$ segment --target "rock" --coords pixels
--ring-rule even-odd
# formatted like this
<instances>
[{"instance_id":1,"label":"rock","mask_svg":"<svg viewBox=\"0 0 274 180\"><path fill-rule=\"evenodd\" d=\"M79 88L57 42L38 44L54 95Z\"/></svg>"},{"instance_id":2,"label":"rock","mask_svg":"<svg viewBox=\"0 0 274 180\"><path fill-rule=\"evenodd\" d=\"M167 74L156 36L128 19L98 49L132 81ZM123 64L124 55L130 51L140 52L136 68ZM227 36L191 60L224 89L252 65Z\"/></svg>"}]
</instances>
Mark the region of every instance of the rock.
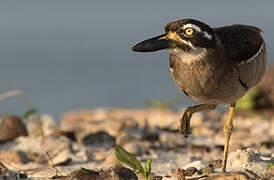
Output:
<instances>
[{"instance_id":1,"label":"rock","mask_svg":"<svg viewBox=\"0 0 274 180\"><path fill-rule=\"evenodd\" d=\"M247 146L246 148L243 144L237 143L232 143L229 145L229 149L228 149L230 154L230 152L234 152L238 150L243 150L247 148Z\"/></svg>"},{"instance_id":2,"label":"rock","mask_svg":"<svg viewBox=\"0 0 274 180\"><path fill-rule=\"evenodd\" d=\"M143 154L145 150L144 149L143 147L138 144L134 142L129 142L131 143L126 144L124 147L125 150L136 156L139 156Z\"/></svg>"},{"instance_id":3,"label":"rock","mask_svg":"<svg viewBox=\"0 0 274 180\"><path fill-rule=\"evenodd\" d=\"M62 131L74 131L76 136L78 136L83 137L83 133L85 137L85 135L102 131L108 132L107 133L112 136L117 136L123 134L121 133L125 131L125 128L135 127L138 125L132 119L126 118L121 119L113 117L110 117L105 109L97 109L97 110L73 112L67 113L63 115L60 123Z\"/></svg>"},{"instance_id":4,"label":"rock","mask_svg":"<svg viewBox=\"0 0 274 180\"><path fill-rule=\"evenodd\" d=\"M13 164L24 164L30 162L31 160L25 152L21 151L16 151L12 150L14 151L0 151L0 157L1 161L8 162L6 163Z\"/></svg>"},{"instance_id":5,"label":"rock","mask_svg":"<svg viewBox=\"0 0 274 180\"><path fill-rule=\"evenodd\" d=\"M246 174L242 172L231 172L233 173L220 174L208 177L203 180L251 180L251 178Z\"/></svg>"},{"instance_id":6,"label":"rock","mask_svg":"<svg viewBox=\"0 0 274 180\"><path fill-rule=\"evenodd\" d=\"M64 136L70 140L74 142L78 141L76 139L75 132L71 131L68 131L56 130L54 133L55 136Z\"/></svg>"},{"instance_id":7,"label":"rock","mask_svg":"<svg viewBox=\"0 0 274 180\"><path fill-rule=\"evenodd\" d=\"M211 151L210 147L203 145L199 145L194 144L190 145L190 148L189 148L191 152L192 153L197 157L201 157L205 156L205 154L210 152Z\"/></svg>"},{"instance_id":8,"label":"rock","mask_svg":"<svg viewBox=\"0 0 274 180\"><path fill-rule=\"evenodd\" d=\"M116 138L116 144L120 144L118 145L123 146L127 144L128 143L133 142L131 141L136 141L137 139L137 138L127 133L125 133L121 135Z\"/></svg>"},{"instance_id":9,"label":"rock","mask_svg":"<svg viewBox=\"0 0 274 180\"><path fill-rule=\"evenodd\" d=\"M28 134L28 133L24 124L21 119L16 116L12 115L8 115L4 117L1 114L0 117L0 142L4 142L11 141L20 136L27 136Z\"/></svg>"},{"instance_id":10,"label":"rock","mask_svg":"<svg viewBox=\"0 0 274 180\"><path fill-rule=\"evenodd\" d=\"M223 124L220 119L222 118L222 113L221 115L218 111L214 111L208 110L210 111L205 111L197 113L194 114L191 121L192 133L194 135L206 135L210 136L215 135L218 130L223 127Z\"/></svg>"},{"instance_id":11,"label":"rock","mask_svg":"<svg viewBox=\"0 0 274 180\"><path fill-rule=\"evenodd\" d=\"M57 166L65 166L69 165L72 161L73 154L71 153L69 149L65 149L67 150L64 150L59 153L53 158L52 159L53 163ZM51 164L50 160L48 160L48 164Z\"/></svg>"},{"instance_id":12,"label":"rock","mask_svg":"<svg viewBox=\"0 0 274 180\"><path fill-rule=\"evenodd\" d=\"M105 159L109 154L109 152L106 152L106 151L102 149L98 149L97 151L94 151L88 154L92 154L94 156L94 160L96 161L100 161L105 160Z\"/></svg>"},{"instance_id":13,"label":"rock","mask_svg":"<svg viewBox=\"0 0 274 180\"><path fill-rule=\"evenodd\" d=\"M53 119L53 117L48 114L44 114L40 116L40 118L42 122L43 135L46 136L48 136L54 134L54 133L58 127L56 122L57 121Z\"/></svg>"},{"instance_id":14,"label":"rock","mask_svg":"<svg viewBox=\"0 0 274 180\"><path fill-rule=\"evenodd\" d=\"M116 158L114 151L114 149L111 149L108 153L107 157L106 157L104 162L108 165L111 166L115 166L119 164L118 160Z\"/></svg>"},{"instance_id":15,"label":"rock","mask_svg":"<svg viewBox=\"0 0 274 180\"><path fill-rule=\"evenodd\" d=\"M172 178L181 180L182 178L182 180L195 174L198 170L194 167L190 167L186 169L180 168L179 168L171 173L171 176Z\"/></svg>"},{"instance_id":16,"label":"rock","mask_svg":"<svg viewBox=\"0 0 274 180\"><path fill-rule=\"evenodd\" d=\"M48 136L54 134L58 127L56 121L48 114L44 114L40 116L39 119L35 119L34 116L30 116L27 120L27 128L30 136L41 136L39 135Z\"/></svg>"},{"instance_id":17,"label":"rock","mask_svg":"<svg viewBox=\"0 0 274 180\"><path fill-rule=\"evenodd\" d=\"M206 166L211 167L215 169L218 169L222 167L222 160L219 159L217 160L208 161L206 165Z\"/></svg>"},{"instance_id":18,"label":"rock","mask_svg":"<svg viewBox=\"0 0 274 180\"><path fill-rule=\"evenodd\" d=\"M67 138L63 137L59 137L51 135L52 136L46 136L42 137L40 145L41 148L41 152L43 152L47 151L51 157L52 158L56 156L61 152L63 151L70 150L71 148L71 143Z\"/></svg>"},{"instance_id":19,"label":"rock","mask_svg":"<svg viewBox=\"0 0 274 180\"><path fill-rule=\"evenodd\" d=\"M159 139L162 143L166 144L171 148L181 147L185 147L186 145L186 141L184 137L178 132L162 132L160 135Z\"/></svg>"},{"instance_id":20,"label":"rock","mask_svg":"<svg viewBox=\"0 0 274 180\"><path fill-rule=\"evenodd\" d=\"M26 152L41 153L40 143L41 139L41 137L36 137L24 136L20 136L13 141L0 145L0 149L3 150L17 150Z\"/></svg>"},{"instance_id":21,"label":"rock","mask_svg":"<svg viewBox=\"0 0 274 180\"><path fill-rule=\"evenodd\" d=\"M70 179L79 180L95 180L99 179L100 173L96 171L83 168L76 170L72 172L69 176L64 177L60 177L57 179L66 180L72 180Z\"/></svg>"},{"instance_id":22,"label":"rock","mask_svg":"<svg viewBox=\"0 0 274 180\"><path fill-rule=\"evenodd\" d=\"M83 135L83 137L79 137L78 143L80 140L83 144L91 146L94 148L98 148L109 149L115 145L115 138L107 133L108 132L103 131L99 131L99 132L88 134Z\"/></svg>"},{"instance_id":23,"label":"rock","mask_svg":"<svg viewBox=\"0 0 274 180\"><path fill-rule=\"evenodd\" d=\"M245 171L245 169L248 169L261 176L265 174L265 168L267 164L273 163L273 159L271 159L271 157L266 158L259 152L253 149L249 148L248 149L235 151L228 154L227 166L227 170L230 171L237 171L242 170L240 171Z\"/></svg>"},{"instance_id":24,"label":"rock","mask_svg":"<svg viewBox=\"0 0 274 180\"><path fill-rule=\"evenodd\" d=\"M192 167L194 167L198 170L200 170L205 166L207 165L203 162L201 161L195 161L193 162L192 162L188 164L183 167L185 169Z\"/></svg>"},{"instance_id":25,"label":"rock","mask_svg":"<svg viewBox=\"0 0 274 180\"><path fill-rule=\"evenodd\" d=\"M146 126L147 127L144 127L141 139L143 141L147 141L152 143L159 140L159 131L154 131L150 129Z\"/></svg>"},{"instance_id":26,"label":"rock","mask_svg":"<svg viewBox=\"0 0 274 180\"><path fill-rule=\"evenodd\" d=\"M150 180L163 180L163 177L161 176L152 176Z\"/></svg>"},{"instance_id":27,"label":"rock","mask_svg":"<svg viewBox=\"0 0 274 180\"><path fill-rule=\"evenodd\" d=\"M131 170L122 166L116 166L111 168L110 168L100 173L100 178L98 179L107 180L138 180L138 178L136 174Z\"/></svg>"},{"instance_id":28,"label":"rock","mask_svg":"<svg viewBox=\"0 0 274 180\"><path fill-rule=\"evenodd\" d=\"M211 174L215 173L215 170L214 165L213 167L210 163L209 165L207 165L201 169L201 173L204 174L208 174L206 175Z\"/></svg>"},{"instance_id":29,"label":"rock","mask_svg":"<svg viewBox=\"0 0 274 180\"><path fill-rule=\"evenodd\" d=\"M69 176L64 177L60 177L57 179L68 180L72 179L77 180L120 180L138 180L138 178L135 173L131 170L127 168L120 166L115 166L105 170L96 171L83 168L76 170L69 175Z\"/></svg>"},{"instance_id":30,"label":"rock","mask_svg":"<svg viewBox=\"0 0 274 180\"><path fill-rule=\"evenodd\" d=\"M149 110L133 109L126 109L112 108L110 109L106 109L86 110L70 112L64 114L61 119L61 125L63 129L68 129L79 128L79 130L84 129L90 129L94 132L97 128L97 131L105 130L111 135L116 136L120 134L123 128L128 127L132 127L137 125L142 128L146 125L147 121L150 128L160 127L162 128L166 127L171 128L177 130L179 125L180 113L175 113L169 110L161 110L153 109Z\"/></svg>"}]
</instances>

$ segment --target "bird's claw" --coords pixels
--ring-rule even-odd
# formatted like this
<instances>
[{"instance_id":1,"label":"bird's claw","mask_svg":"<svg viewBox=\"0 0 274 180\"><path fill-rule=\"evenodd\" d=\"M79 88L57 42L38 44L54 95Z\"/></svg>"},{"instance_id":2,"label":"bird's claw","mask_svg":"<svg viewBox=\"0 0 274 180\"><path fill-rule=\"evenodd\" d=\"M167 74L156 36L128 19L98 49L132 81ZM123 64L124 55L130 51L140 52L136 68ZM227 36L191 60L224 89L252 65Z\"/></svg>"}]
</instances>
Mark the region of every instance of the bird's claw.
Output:
<instances>
[{"instance_id":1,"label":"bird's claw","mask_svg":"<svg viewBox=\"0 0 274 180\"><path fill-rule=\"evenodd\" d=\"M187 110L186 109L183 113L180 123L180 131L184 137L189 137L187 136L191 134L190 123L191 118L192 114L193 113L191 113Z\"/></svg>"}]
</instances>

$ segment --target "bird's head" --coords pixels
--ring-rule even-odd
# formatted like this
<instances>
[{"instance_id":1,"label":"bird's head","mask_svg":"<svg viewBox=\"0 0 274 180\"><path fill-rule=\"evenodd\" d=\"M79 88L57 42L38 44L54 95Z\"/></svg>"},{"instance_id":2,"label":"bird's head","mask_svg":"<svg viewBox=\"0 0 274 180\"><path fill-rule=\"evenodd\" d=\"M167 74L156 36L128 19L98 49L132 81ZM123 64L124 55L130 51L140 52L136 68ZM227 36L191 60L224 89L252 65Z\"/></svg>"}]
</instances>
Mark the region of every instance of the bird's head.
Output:
<instances>
[{"instance_id":1,"label":"bird's head","mask_svg":"<svg viewBox=\"0 0 274 180\"><path fill-rule=\"evenodd\" d=\"M165 49L173 50L176 49L185 52L192 52L196 49L208 49L216 47L216 40L214 32L212 28L206 24L196 20L190 19L182 19L184 20L175 21L167 24L165 28L166 33L161 35L141 42L135 45L132 49L133 51L142 52L150 52Z\"/></svg>"}]
</instances>

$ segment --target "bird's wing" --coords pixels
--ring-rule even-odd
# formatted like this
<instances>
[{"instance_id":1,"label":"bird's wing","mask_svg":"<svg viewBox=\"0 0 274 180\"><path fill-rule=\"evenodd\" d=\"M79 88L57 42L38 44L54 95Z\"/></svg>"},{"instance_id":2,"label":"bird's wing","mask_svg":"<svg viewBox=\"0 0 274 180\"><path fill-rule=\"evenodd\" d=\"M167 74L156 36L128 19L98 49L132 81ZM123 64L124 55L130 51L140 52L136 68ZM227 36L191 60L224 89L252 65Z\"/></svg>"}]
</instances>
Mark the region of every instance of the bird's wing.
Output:
<instances>
[{"instance_id":1,"label":"bird's wing","mask_svg":"<svg viewBox=\"0 0 274 180\"><path fill-rule=\"evenodd\" d=\"M261 35L261 30L258 28L253 26L241 25L230 25L232 26L227 26L213 29L215 32L217 37L219 38L221 42L224 47L224 56L229 60L234 62L238 64L244 64L250 61L262 50L264 45L264 41Z\"/></svg>"}]
</instances>

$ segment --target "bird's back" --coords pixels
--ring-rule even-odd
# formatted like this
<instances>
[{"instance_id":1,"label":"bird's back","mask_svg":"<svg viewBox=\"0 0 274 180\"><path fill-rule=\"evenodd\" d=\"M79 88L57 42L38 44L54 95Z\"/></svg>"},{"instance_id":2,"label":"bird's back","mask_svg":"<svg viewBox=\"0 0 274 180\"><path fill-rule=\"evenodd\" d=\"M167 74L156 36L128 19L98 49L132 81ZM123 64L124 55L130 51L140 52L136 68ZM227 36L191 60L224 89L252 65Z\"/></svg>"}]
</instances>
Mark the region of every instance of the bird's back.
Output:
<instances>
[{"instance_id":1,"label":"bird's back","mask_svg":"<svg viewBox=\"0 0 274 180\"><path fill-rule=\"evenodd\" d=\"M261 30L258 28L253 26L243 25L230 25L232 26L227 26L213 29L215 32L217 37L218 37L222 44L224 49L224 55L227 59L236 63L243 63L253 57L260 49L263 44L264 46L264 41L261 35Z\"/></svg>"}]
</instances>

